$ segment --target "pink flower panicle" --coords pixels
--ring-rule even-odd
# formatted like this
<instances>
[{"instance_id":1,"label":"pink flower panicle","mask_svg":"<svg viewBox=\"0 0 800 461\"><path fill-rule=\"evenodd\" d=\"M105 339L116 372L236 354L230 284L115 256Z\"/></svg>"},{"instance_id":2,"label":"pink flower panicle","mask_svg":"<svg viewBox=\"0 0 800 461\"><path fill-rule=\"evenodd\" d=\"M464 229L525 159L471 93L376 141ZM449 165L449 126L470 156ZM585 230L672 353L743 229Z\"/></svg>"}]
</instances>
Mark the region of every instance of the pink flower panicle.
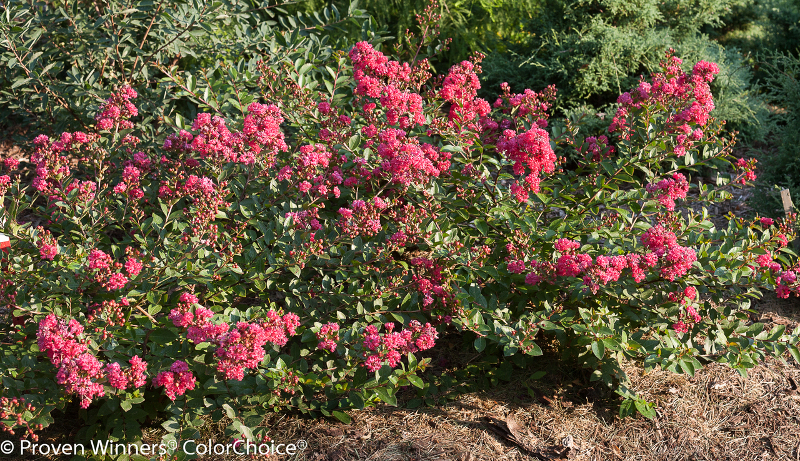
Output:
<instances>
[{"instance_id":1,"label":"pink flower panicle","mask_svg":"<svg viewBox=\"0 0 800 461\"><path fill-rule=\"evenodd\" d=\"M540 175L554 173L557 159L551 147L548 132L535 127L523 133L518 134L511 130L505 130L501 138L497 143L498 150L506 155L508 159L514 162L513 170L516 175L527 175L522 183L517 183L512 186L512 191L520 202L527 201L528 192L539 193Z\"/></svg>"},{"instance_id":2,"label":"pink flower panicle","mask_svg":"<svg viewBox=\"0 0 800 461\"><path fill-rule=\"evenodd\" d=\"M657 183L648 184L646 187L647 192L654 195L657 200L669 211L674 211L675 207L675 200L686 198L689 188L689 184L684 175L680 173L676 173L669 179L663 179Z\"/></svg>"},{"instance_id":3,"label":"pink flower panicle","mask_svg":"<svg viewBox=\"0 0 800 461\"><path fill-rule=\"evenodd\" d=\"M129 119L138 115L138 109L130 100L137 98L137 92L127 85L122 87L101 105L98 115L96 117L98 130L110 130L116 126L120 129L129 129L133 128L133 124Z\"/></svg>"},{"instance_id":4,"label":"pink flower panicle","mask_svg":"<svg viewBox=\"0 0 800 461\"><path fill-rule=\"evenodd\" d=\"M437 177L449 168L450 153L441 152L433 146L426 143L420 144L415 137L407 138L407 133L400 129L387 128L378 135L378 141L377 152L383 160L379 168L388 175L391 181L406 186L413 183L420 184L425 184L432 178Z\"/></svg>"},{"instance_id":5,"label":"pink flower panicle","mask_svg":"<svg viewBox=\"0 0 800 461\"><path fill-rule=\"evenodd\" d=\"M429 322L424 325L413 319L406 330L394 331L393 324L387 324L385 333L379 333L376 326L367 326L364 331L364 365L371 373L379 370L385 363L394 369L401 362L402 356L432 348L438 338L438 332Z\"/></svg>"},{"instance_id":6,"label":"pink flower panicle","mask_svg":"<svg viewBox=\"0 0 800 461\"><path fill-rule=\"evenodd\" d=\"M674 50L669 49L666 54L665 60L661 62L662 72L653 74L650 81L641 80L637 89L621 94L618 99L619 107L609 128L609 132L618 132L623 139L629 139L635 130L629 124L629 115L648 107L668 107L673 109L667 121L668 131L680 134L674 140L673 151L678 156L684 156L704 134L701 128L707 125L710 113L715 107L709 84L720 70L715 64L701 61L696 64L690 74L685 74L681 68L682 61L674 55ZM698 127L694 129L690 125Z\"/></svg>"},{"instance_id":7,"label":"pink flower panicle","mask_svg":"<svg viewBox=\"0 0 800 461\"><path fill-rule=\"evenodd\" d=\"M264 345L269 341L267 334L262 326L256 323L238 322L236 328L214 339L219 345L214 354L218 358L217 370L225 375L226 379L243 380L245 368L257 368L265 356Z\"/></svg>"},{"instance_id":8,"label":"pink flower panicle","mask_svg":"<svg viewBox=\"0 0 800 461\"><path fill-rule=\"evenodd\" d=\"M81 408L87 408L94 398L104 396L103 386L97 382L105 376L102 365L95 356L88 352L86 345L81 337L83 333L83 327L77 320L72 319L68 322L60 319L51 313L40 321L37 336L38 348L47 355L53 365L58 368L56 376L56 382L64 387L66 393L78 395Z\"/></svg>"},{"instance_id":9,"label":"pink flower panicle","mask_svg":"<svg viewBox=\"0 0 800 461\"><path fill-rule=\"evenodd\" d=\"M607 158L614 154L615 150L614 146L609 146L609 141L605 134L597 137L591 136L586 138L585 141L586 146L582 151L586 153L586 155L591 155L591 161L596 162L600 162L602 159Z\"/></svg>"},{"instance_id":10,"label":"pink flower panicle","mask_svg":"<svg viewBox=\"0 0 800 461\"><path fill-rule=\"evenodd\" d=\"M753 158L749 159L739 158L736 163L736 167L740 172L741 176L739 180L739 184L745 184L749 181L755 181L757 177L755 173L757 161L758 160Z\"/></svg>"},{"instance_id":11,"label":"pink flower panicle","mask_svg":"<svg viewBox=\"0 0 800 461\"><path fill-rule=\"evenodd\" d=\"M319 341L317 348L321 350L325 350L329 352L335 352L339 338L339 333L340 326L336 323L329 323L322 326L316 335Z\"/></svg>"},{"instance_id":12,"label":"pink flower panicle","mask_svg":"<svg viewBox=\"0 0 800 461\"><path fill-rule=\"evenodd\" d=\"M147 363L137 356L132 357L129 361L130 367L124 371L118 362L113 362L106 365L106 372L108 376L109 385L117 389L124 390L130 387L135 389L146 385L146 377Z\"/></svg>"},{"instance_id":13,"label":"pink flower panicle","mask_svg":"<svg viewBox=\"0 0 800 461\"><path fill-rule=\"evenodd\" d=\"M580 249L580 243L576 241L563 238L556 240L554 246L555 250L562 253L570 253L574 250Z\"/></svg>"},{"instance_id":14,"label":"pink flower panicle","mask_svg":"<svg viewBox=\"0 0 800 461\"><path fill-rule=\"evenodd\" d=\"M477 73L481 68L469 61L464 61L451 67L442 84L439 94L441 98L450 103L450 108L448 116L451 128L461 127L470 131L479 131L476 121L487 116L492 109L486 100L477 97L477 90L481 88Z\"/></svg>"},{"instance_id":15,"label":"pink flower panicle","mask_svg":"<svg viewBox=\"0 0 800 461\"><path fill-rule=\"evenodd\" d=\"M38 246L41 258L44 260L53 260L58 253L58 246L56 240L49 231L40 226L37 229L39 233L38 240Z\"/></svg>"},{"instance_id":16,"label":"pink flower panicle","mask_svg":"<svg viewBox=\"0 0 800 461\"><path fill-rule=\"evenodd\" d=\"M169 371L160 372L153 380L154 387L164 387L167 395L173 402L179 395L184 395L186 391L195 389L196 379L190 370L187 363L179 360L173 363Z\"/></svg>"}]
</instances>

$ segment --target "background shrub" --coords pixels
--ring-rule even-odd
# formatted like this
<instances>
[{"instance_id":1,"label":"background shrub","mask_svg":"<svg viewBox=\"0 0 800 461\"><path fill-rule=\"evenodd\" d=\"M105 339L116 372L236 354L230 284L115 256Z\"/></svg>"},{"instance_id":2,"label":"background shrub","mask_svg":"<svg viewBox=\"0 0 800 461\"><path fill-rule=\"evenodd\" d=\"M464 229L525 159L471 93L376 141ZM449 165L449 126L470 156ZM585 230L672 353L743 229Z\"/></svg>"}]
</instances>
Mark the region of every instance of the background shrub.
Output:
<instances>
[{"instance_id":1,"label":"background shrub","mask_svg":"<svg viewBox=\"0 0 800 461\"><path fill-rule=\"evenodd\" d=\"M768 90L768 97L775 110L772 116L774 139L773 145L766 148L762 158L762 174L753 201L754 205L763 213L770 216L780 216L784 211L779 189L789 188L793 201L797 202L800 192L800 86L797 79L800 74L800 60L793 54L768 54L762 62L761 69L765 76L764 88Z\"/></svg>"},{"instance_id":2,"label":"background shrub","mask_svg":"<svg viewBox=\"0 0 800 461\"><path fill-rule=\"evenodd\" d=\"M134 0L106 0L99 2L32 1L6 2L2 9L0 28L4 38L0 51L0 61L4 64L0 76L0 123L8 127L24 127L30 132L59 133L63 131L87 130L110 89L127 83L137 91L140 110L158 124L144 124L159 133L163 117L192 116L198 107L182 97L187 92L193 92L201 79L254 69L256 61L283 59L292 56L330 56L333 51L348 46L354 41L343 33L348 22L356 22L365 39L374 38L370 22L353 4L346 4L342 13L333 5L308 14L285 9L282 3L271 4L255 0L219 0L203 2L181 0L167 4ZM210 88L204 98L224 112L241 111L234 101L227 101L227 93Z\"/></svg>"},{"instance_id":3,"label":"background shrub","mask_svg":"<svg viewBox=\"0 0 800 461\"><path fill-rule=\"evenodd\" d=\"M542 88L553 83L560 90L556 105L561 110L571 110L587 104L595 108L593 112L607 112L622 90L636 85L641 76L654 72L665 49L672 48L688 63L703 59L716 62L720 68L720 76L714 83L717 109L715 115L728 122L728 128L740 130L749 137L760 137L767 109L752 87L752 73L741 54L734 49L726 49L701 32L703 28L722 25L722 17L730 8L745 2L724 0L701 3L616 0L612 1L546 2L534 17L525 21L523 28L527 36L503 53L490 53L484 65L483 84L486 92L495 91L502 82L508 82L512 88Z\"/></svg>"}]
</instances>

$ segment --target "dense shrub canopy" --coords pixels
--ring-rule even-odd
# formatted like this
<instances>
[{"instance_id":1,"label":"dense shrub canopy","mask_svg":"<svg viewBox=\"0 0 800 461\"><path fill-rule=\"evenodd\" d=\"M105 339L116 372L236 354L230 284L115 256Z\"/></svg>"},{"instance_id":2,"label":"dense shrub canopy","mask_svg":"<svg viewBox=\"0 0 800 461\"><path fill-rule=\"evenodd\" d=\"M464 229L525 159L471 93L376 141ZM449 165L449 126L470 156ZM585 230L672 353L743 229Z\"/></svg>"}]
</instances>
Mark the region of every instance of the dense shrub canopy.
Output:
<instances>
[{"instance_id":1,"label":"dense shrub canopy","mask_svg":"<svg viewBox=\"0 0 800 461\"><path fill-rule=\"evenodd\" d=\"M754 179L754 162L738 161L734 176L718 173L719 190L695 179L698 168L729 164L732 141L722 138L710 89L719 67L701 60L686 74L679 59L668 53L660 72L621 95L609 137L586 137L576 129L551 128L547 117L556 91L512 93L507 86L493 105L478 97L480 57L455 65L442 77L433 77L426 60L398 63L363 41L330 62L259 63L255 72L238 75L258 92L228 89L244 110L241 117L227 118L209 105L184 129L153 138L136 105L138 93L128 85L118 88L99 108L90 129L35 139L35 177L28 186L14 161L4 163L4 212L13 241L11 255L2 260L2 296L14 309L13 345L3 347L4 394L32 405L22 422L32 429L51 422L49 413L72 398L87 411L83 438L111 428L112 437L135 441L145 419L168 418L166 440L195 437L201 415L229 416L231 437L263 434L264 409L320 413L348 420L345 410L383 402L396 405L398 388L414 385L421 400L437 392L420 377L431 362L426 355L448 331L472 337L475 349L514 358L541 355L540 341L555 337L565 352L626 398L621 411L653 415L652 407L630 391L620 361L631 358L678 372L694 373L704 359L729 363L743 372L765 354L797 353L797 335L746 324L748 299L765 286L786 297L800 288L785 245L792 234L792 222L732 220L726 229L716 229L704 211L678 211L684 200L702 204L727 198L726 186ZM306 76L313 67L331 74L323 88ZM578 159L577 169L561 168L566 154ZM5 402L8 416L20 405L19 400Z\"/></svg>"},{"instance_id":2,"label":"dense shrub canopy","mask_svg":"<svg viewBox=\"0 0 800 461\"><path fill-rule=\"evenodd\" d=\"M342 16L332 6L309 20L296 5L260 10L251 2L181 3L168 13L147 2L105 2L93 10L49 2L8 6L3 20L5 73L0 102L37 134L29 163L7 158L0 167L1 229L11 237L11 251L0 260L0 302L12 311L0 362L4 388L0 402L3 426L29 435L52 422L51 412L74 404L83 423L82 440L101 434L131 442L141 438L143 423L159 421L168 432L163 441L196 438L204 416L228 417L227 436L264 438L267 413L295 411L350 420L346 410L384 403L396 406L402 389L409 406L434 403L439 391L431 359L449 335L497 361L498 375L510 376L515 367L534 367L546 342L622 396L621 414L654 415L653 406L631 390L622 365L627 360L689 374L711 361L727 363L744 373L766 355L799 357L798 334L780 325L769 331L748 317L749 300L773 289L782 298L800 293L797 262L788 242L794 238L795 216L734 218L721 227L710 220L708 207L755 180L756 160L733 157L734 139L715 115L758 109L746 102L749 80L739 55L712 44L700 29L718 25L730 1L709 4L611 1L545 5L532 20L518 58L541 70L482 89L483 54L442 67L454 55L435 40L443 19L439 5L430 5L419 14L421 34L403 41L396 58L381 52L382 35L366 20L357 31L364 39L353 44L355 7ZM796 84L791 56L772 75L785 88ZM490 82L512 67L507 55L489 56ZM552 117L557 108L585 113L583 117ZM607 104L600 118L578 106ZM689 59L683 61L663 43L674 43Z\"/></svg>"}]
</instances>

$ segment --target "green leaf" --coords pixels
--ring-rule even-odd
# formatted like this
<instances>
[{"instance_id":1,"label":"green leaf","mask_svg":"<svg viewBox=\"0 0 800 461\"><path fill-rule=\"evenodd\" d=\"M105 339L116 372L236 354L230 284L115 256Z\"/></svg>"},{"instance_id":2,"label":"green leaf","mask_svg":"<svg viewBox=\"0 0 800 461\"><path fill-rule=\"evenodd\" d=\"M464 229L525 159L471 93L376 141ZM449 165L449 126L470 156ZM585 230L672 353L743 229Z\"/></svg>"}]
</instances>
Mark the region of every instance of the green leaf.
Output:
<instances>
[{"instance_id":1,"label":"green leaf","mask_svg":"<svg viewBox=\"0 0 800 461\"><path fill-rule=\"evenodd\" d=\"M635 408L634 399L624 399L620 406L619 414L622 419L632 414Z\"/></svg>"},{"instance_id":2,"label":"green leaf","mask_svg":"<svg viewBox=\"0 0 800 461\"><path fill-rule=\"evenodd\" d=\"M477 220L475 223L476 228L481 232L481 234L485 236L488 235L489 227L488 225L485 221L481 220Z\"/></svg>"},{"instance_id":3,"label":"green leaf","mask_svg":"<svg viewBox=\"0 0 800 461\"><path fill-rule=\"evenodd\" d=\"M794 345L788 345L787 348L789 351L791 355L798 364L800 364L800 352L796 346Z\"/></svg>"},{"instance_id":4,"label":"green leaf","mask_svg":"<svg viewBox=\"0 0 800 461\"><path fill-rule=\"evenodd\" d=\"M636 409L646 418L651 420L657 416L652 404L638 398L635 402Z\"/></svg>"},{"instance_id":5,"label":"green leaf","mask_svg":"<svg viewBox=\"0 0 800 461\"><path fill-rule=\"evenodd\" d=\"M348 147L352 150L356 150L359 145L360 145L361 139L359 134L354 134L348 141Z\"/></svg>"},{"instance_id":6,"label":"green leaf","mask_svg":"<svg viewBox=\"0 0 800 461\"><path fill-rule=\"evenodd\" d=\"M419 377L415 375L410 375L406 377L408 378L408 380L415 386L421 389L425 387L423 380Z\"/></svg>"},{"instance_id":7,"label":"green leaf","mask_svg":"<svg viewBox=\"0 0 800 461\"><path fill-rule=\"evenodd\" d=\"M605 347L604 343L600 340L596 340L592 342L591 350L598 359L602 359L604 355Z\"/></svg>"},{"instance_id":8,"label":"green leaf","mask_svg":"<svg viewBox=\"0 0 800 461\"><path fill-rule=\"evenodd\" d=\"M332 412L332 415L340 421L345 424L350 424L351 422L351 418L347 413L340 411L336 410Z\"/></svg>"},{"instance_id":9,"label":"green leaf","mask_svg":"<svg viewBox=\"0 0 800 461\"><path fill-rule=\"evenodd\" d=\"M537 371L528 378L528 379L533 380L538 380L545 376L547 372L543 371Z\"/></svg>"},{"instance_id":10,"label":"green leaf","mask_svg":"<svg viewBox=\"0 0 800 461\"><path fill-rule=\"evenodd\" d=\"M389 405L393 406L397 406L396 396L391 393L386 387L375 388L375 392L380 399L381 400Z\"/></svg>"}]
</instances>

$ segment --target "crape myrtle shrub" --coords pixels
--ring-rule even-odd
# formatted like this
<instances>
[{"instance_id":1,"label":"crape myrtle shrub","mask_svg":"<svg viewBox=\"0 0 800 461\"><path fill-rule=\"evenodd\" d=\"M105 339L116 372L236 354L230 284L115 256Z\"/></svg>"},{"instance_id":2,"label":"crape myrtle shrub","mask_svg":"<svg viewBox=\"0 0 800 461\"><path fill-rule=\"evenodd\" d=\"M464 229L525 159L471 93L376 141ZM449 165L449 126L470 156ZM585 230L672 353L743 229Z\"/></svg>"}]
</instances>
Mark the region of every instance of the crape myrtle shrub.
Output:
<instances>
[{"instance_id":1,"label":"crape myrtle shrub","mask_svg":"<svg viewBox=\"0 0 800 461\"><path fill-rule=\"evenodd\" d=\"M258 60L277 60L295 53L328 58L334 50L350 47L355 41L344 34L344 27L351 22L358 23L365 40L374 38L373 25L353 3L345 4L341 13L334 5L307 13L297 12L293 2L249 0L180 0L169 2L156 2L148 0L56 1L23 0L0 3L0 122L8 128L24 127L22 137L29 141L38 133L57 134L64 131L88 130L109 88L126 83L136 90L138 107L149 136L163 134L162 117L193 117L198 110L195 101L183 97L185 92L205 90L205 102L226 112L242 110L223 88L207 86L208 80L247 69L253 71Z\"/></svg>"},{"instance_id":2,"label":"crape myrtle shrub","mask_svg":"<svg viewBox=\"0 0 800 461\"><path fill-rule=\"evenodd\" d=\"M719 173L716 187L695 178L696 168L730 163L732 140L721 137L721 124L708 116L714 105L709 86L718 66L701 60L686 74L677 58L668 53L661 70L622 95L609 135L585 138L579 131L551 132L547 116L556 89L514 94L506 88L492 104L476 96L481 55L454 66L444 75L431 75L426 60L397 63L362 41L332 61L311 63L334 80L323 86L306 79L301 66L261 64L241 77L259 88L256 92L230 90L244 113L226 118L209 105L184 129L153 139L136 106L139 96L130 86L120 86L104 101L88 130L35 138L35 178L28 186L13 160L3 163L4 231L13 238L10 253L2 259L2 297L13 313L2 352L4 427L28 434L52 422L50 413L74 400L85 423L80 435L136 440L145 421L165 421L165 440L196 438L204 415L230 418L230 437L264 437L264 416L273 411L301 411L350 419L344 411L384 402L396 405L398 389L408 386L422 399L435 390L422 378L441 336L451 332L467 336L477 351L500 350L506 361L542 354L539 344L555 337L563 351L624 397L621 413L655 414L651 405L636 397L620 364L627 359L689 375L707 361L725 362L744 372L766 354L798 356L797 334L748 322L748 300L766 287L786 298L800 288L787 245L792 222L733 219L721 230L687 202L702 205L730 197L729 188L755 179L753 161L742 161ZM582 154L578 168L561 169L565 154Z\"/></svg>"},{"instance_id":3,"label":"crape myrtle shrub","mask_svg":"<svg viewBox=\"0 0 800 461\"><path fill-rule=\"evenodd\" d=\"M715 117L727 121L729 130L739 130L750 139L762 136L766 107L752 84L752 71L743 56L735 49L726 49L701 32L705 28L722 27L721 18L732 6L748 3L743 0L716 0L708 2L607 0L603 1L587 0L575 2L546 1L532 18L524 20L523 28L529 35L502 53L490 53L484 63L483 96L487 97L503 82L508 82L514 92L554 84L560 89L556 103L557 109L566 113L609 113L609 120L615 109L611 106L622 91L636 85L641 76L657 71L659 60L669 46L688 63L705 60L717 63L721 72L711 85L716 97Z\"/></svg>"}]
</instances>

